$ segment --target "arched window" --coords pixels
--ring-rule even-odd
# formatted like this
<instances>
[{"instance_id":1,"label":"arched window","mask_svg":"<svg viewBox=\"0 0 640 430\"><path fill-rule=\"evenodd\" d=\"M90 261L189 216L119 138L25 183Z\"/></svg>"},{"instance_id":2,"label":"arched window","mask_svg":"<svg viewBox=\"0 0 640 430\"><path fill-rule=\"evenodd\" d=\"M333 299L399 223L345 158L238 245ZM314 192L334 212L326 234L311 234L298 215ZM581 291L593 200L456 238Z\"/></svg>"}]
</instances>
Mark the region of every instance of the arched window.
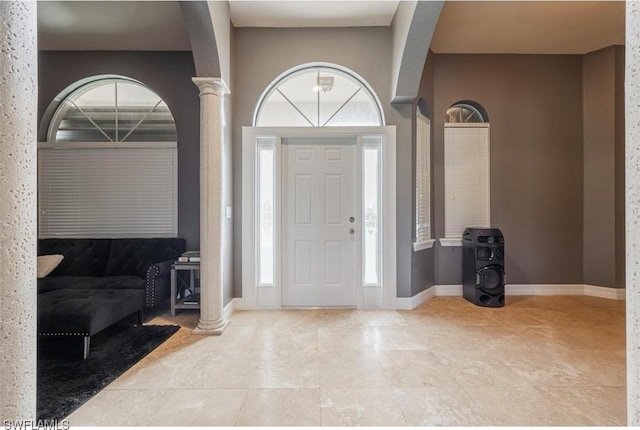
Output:
<instances>
[{"instance_id":1,"label":"arched window","mask_svg":"<svg viewBox=\"0 0 640 430\"><path fill-rule=\"evenodd\" d=\"M489 128L488 117L483 107L477 103L470 101L463 101L453 105L447 110L445 122L445 238L460 238L467 227L490 227L490 159Z\"/></svg>"},{"instance_id":2,"label":"arched window","mask_svg":"<svg viewBox=\"0 0 640 430\"><path fill-rule=\"evenodd\" d=\"M307 64L290 70L275 79L263 94L258 104L254 118L254 126L308 126L313 127L336 126L384 126L384 118L379 100L367 83L353 72L335 65L319 64Z\"/></svg>"},{"instance_id":3,"label":"arched window","mask_svg":"<svg viewBox=\"0 0 640 430\"><path fill-rule=\"evenodd\" d=\"M130 78L115 76L98 76L77 82L57 96L49 107L49 119L47 141L38 145L38 175L39 237L94 238L135 237L177 237L177 134L174 120L166 103L153 91L143 84Z\"/></svg>"},{"instance_id":4,"label":"arched window","mask_svg":"<svg viewBox=\"0 0 640 430\"><path fill-rule=\"evenodd\" d=\"M453 105L446 111L445 122L448 123L484 123L488 122L488 117L485 110L477 103L469 101L462 101Z\"/></svg>"},{"instance_id":5,"label":"arched window","mask_svg":"<svg viewBox=\"0 0 640 430\"><path fill-rule=\"evenodd\" d=\"M155 93L142 83L128 78L120 77L99 77L75 89L58 105L50 123L47 140L51 142L91 142L98 141L107 142L176 141L177 137L174 119L166 103Z\"/></svg>"}]
</instances>

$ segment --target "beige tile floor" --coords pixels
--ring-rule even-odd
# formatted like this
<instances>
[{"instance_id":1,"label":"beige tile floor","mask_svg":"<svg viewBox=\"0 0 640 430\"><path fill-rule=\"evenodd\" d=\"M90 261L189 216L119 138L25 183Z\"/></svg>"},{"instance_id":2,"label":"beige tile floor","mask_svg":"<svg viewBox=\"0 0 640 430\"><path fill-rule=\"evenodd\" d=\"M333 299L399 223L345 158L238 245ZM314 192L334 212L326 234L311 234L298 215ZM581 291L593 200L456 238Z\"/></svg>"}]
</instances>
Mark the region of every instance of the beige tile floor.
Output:
<instances>
[{"instance_id":1,"label":"beige tile floor","mask_svg":"<svg viewBox=\"0 0 640 430\"><path fill-rule=\"evenodd\" d=\"M175 319L165 314L152 318L151 324L178 323L184 328L67 418L72 426L112 425L178 425L183 426L246 425L321 426L392 425L424 426L441 425L588 425L609 426L626 424L625 337L625 302L579 296L513 297L500 309L479 308L458 297L436 297L412 311L320 310L236 311L225 333L219 337L192 336L191 330L197 322L197 312L183 310Z\"/></svg>"}]
</instances>

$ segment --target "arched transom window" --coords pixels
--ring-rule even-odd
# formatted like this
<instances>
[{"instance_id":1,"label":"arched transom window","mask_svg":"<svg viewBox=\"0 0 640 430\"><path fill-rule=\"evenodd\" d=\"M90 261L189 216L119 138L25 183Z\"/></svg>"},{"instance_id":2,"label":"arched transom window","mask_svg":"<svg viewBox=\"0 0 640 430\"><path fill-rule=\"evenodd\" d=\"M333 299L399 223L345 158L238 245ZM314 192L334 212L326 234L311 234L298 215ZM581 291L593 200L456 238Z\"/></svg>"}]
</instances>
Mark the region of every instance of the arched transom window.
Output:
<instances>
[{"instance_id":1,"label":"arched transom window","mask_svg":"<svg viewBox=\"0 0 640 430\"><path fill-rule=\"evenodd\" d=\"M446 112L445 121L447 123L486 123L488 120L486 113L481 106L473 102L458 102L450 107Z\"/></svg>"},{"instance_id":2,"label":"arched transom window","mask_svg":"<svg viewBox=\"0 0 640 430\"><path fill-rule=\"evenodd\" d=\"M380 126L385 124L380 103L374 92L365 81L354 73L338 66L313 64L298 67L287 72L276 79L264 93L257 107L253 125L257 127L270 126L276 127L285 126L305 126L314 127L337 126Z\"/></svg>"},{"instance_id":3,"label":"arched transom window","mask_svg":"<svg viewBox=\"0 0 640 430\"><path fill-rule=\"evenodd\" d=\"M48 142L107 142L176 141L177 137L174 119L167 105L157 94L138 81L121 77L113 77L94 80L74 90L61 102L53 116L48 133Z\"/></svg>"}]
</instances>

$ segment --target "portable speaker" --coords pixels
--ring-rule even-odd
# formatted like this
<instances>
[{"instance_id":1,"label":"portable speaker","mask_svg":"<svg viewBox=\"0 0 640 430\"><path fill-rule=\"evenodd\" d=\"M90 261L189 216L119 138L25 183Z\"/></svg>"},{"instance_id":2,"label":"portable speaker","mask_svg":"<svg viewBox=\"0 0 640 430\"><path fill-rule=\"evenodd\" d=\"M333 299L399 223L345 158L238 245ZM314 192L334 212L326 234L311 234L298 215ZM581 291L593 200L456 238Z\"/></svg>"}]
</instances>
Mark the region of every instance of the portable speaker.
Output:
<instances>
[{"instance_id":1,"label":"portable speaker","mask_svg":"<svg viewBox=\"0 0 640 430\"><path fill-rule=\"evenodd\" d=\"M488 307L502 307L505 303L504 251L504 237L499 229L489 228L467 228L463 235L463 298L477 305Z\"/></svg>"}]
</instances>

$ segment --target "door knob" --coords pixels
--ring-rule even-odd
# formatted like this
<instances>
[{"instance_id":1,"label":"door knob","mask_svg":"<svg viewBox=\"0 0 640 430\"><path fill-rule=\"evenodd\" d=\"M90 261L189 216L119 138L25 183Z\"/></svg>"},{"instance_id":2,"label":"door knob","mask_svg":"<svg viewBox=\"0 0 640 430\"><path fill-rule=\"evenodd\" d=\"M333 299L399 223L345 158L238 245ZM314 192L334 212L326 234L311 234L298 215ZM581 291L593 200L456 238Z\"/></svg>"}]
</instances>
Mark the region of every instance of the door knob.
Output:
<instances>
[{"instance_id":1,"label":"door knob","mask_svg":"<svg viewBox=\"0 0 640 430\"><path fill-rule=\"evenodd\" d=\"M350 235L351 234L355 233L355 229L354 228L350 228L349 231Z\"/></svg>"}]
</instances>

